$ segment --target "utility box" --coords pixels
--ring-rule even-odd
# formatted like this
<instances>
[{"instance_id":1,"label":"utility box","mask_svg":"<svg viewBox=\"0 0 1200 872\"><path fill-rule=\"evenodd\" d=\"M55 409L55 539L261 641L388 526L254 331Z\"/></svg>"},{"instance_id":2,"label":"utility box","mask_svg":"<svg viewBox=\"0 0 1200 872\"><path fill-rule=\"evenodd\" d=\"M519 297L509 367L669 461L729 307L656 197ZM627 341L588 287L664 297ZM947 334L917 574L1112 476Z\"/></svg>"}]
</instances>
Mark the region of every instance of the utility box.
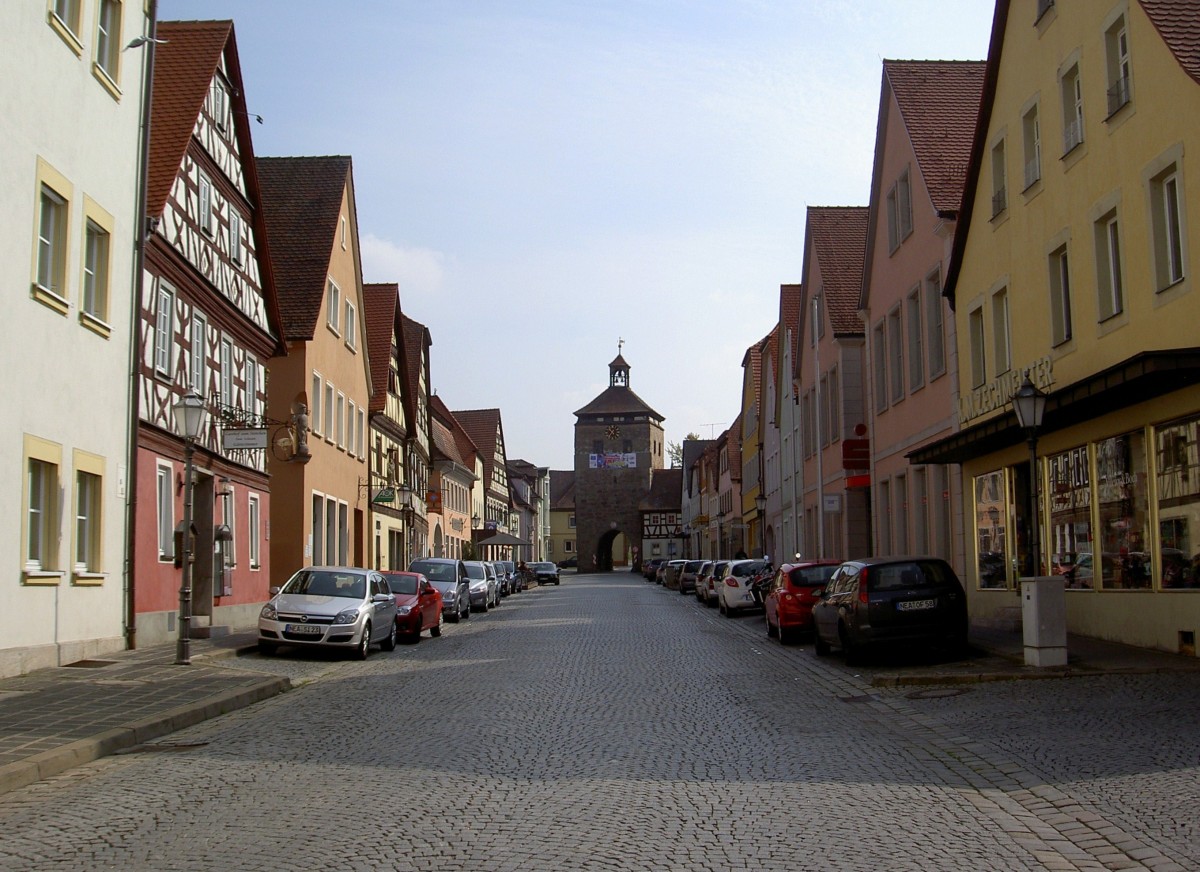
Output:
<instances>
[{"instance_id":1,"label":"utility box","mask_svg":"<svg viewBox=\"0 0 1200 872\"><path fill-rule=\"evenodd\" d=\"M1025 664L1038 667L1055 667L1068 665L1065 603L1065 579L1061 576L1041 576L1021 579L1023 641Z\"/></svg>"}]
</instances>

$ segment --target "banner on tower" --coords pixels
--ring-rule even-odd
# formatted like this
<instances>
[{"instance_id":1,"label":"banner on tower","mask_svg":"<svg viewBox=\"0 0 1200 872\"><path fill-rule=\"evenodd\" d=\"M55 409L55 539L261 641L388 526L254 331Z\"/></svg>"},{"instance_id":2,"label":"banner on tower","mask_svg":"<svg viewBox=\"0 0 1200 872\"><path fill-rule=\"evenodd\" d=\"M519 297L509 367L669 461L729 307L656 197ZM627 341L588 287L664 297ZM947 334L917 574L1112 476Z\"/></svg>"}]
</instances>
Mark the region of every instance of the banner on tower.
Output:
<instances>
[{"instance_id":1,"label":"banner on tower","mask_svg":"<svg viewBox=\"0 0 1200 872\"><path fill-rule=\"evenodd\" d=\"M598 453L589 454L589 469L607 469L636 468L636 453Z\"/></svg>"}]
</instances>

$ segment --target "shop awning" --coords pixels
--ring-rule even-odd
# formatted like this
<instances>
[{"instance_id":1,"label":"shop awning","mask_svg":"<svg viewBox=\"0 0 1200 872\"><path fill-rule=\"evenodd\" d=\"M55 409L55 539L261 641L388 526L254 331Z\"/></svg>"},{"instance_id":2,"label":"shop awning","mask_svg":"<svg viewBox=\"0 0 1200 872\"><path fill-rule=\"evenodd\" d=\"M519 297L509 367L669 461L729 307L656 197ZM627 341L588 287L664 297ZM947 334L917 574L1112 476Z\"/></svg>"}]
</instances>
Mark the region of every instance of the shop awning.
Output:
<instances>
[{"instance_id":1,"label":"shop awning","mask_svg":"<svg viewBox=\"0 0 1200 872\"><path fill-rule=\"evenodd\" d=\"M532 543L503 532L496 532L487 530L475 531L481 535L474 544L481 546L528 546ZM487 538L482 537L489 533L493 534Z\"/></svg>"}]
</instances>

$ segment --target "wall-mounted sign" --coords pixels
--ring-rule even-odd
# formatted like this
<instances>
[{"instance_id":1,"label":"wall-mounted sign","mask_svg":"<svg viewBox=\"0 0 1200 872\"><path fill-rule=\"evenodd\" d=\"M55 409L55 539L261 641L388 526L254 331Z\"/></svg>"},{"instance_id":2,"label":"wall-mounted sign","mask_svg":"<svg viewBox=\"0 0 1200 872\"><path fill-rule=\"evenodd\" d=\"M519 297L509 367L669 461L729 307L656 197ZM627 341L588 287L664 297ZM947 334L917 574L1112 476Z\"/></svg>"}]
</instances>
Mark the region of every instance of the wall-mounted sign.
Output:
<instances>
[{"instance_id":1,"label":"wall-mounted sign","mask_svg":"<svg viewBox=\"0 0 1200 872\"><path fill-rule=\"evenodd\" d=\"M268 444L268 432L266 428L227 428L222 430L222 449L226 451L237 450L265 449Z\"/></svg>"},{"instance_id":2,"label":"wall-mounted sign","mask_svg":"<svg viewBox=\"0 0 1200 872\"><path fill-rule=\"evenodd\" d=\"M395 489L390 487L384 487L377 490L377 491L371 499L371 503L378 504L389 504L395 502L396 494Z\"/></svg>"},{"instance_id":3,"label":"wall-mounted sign","mask_svg":"<svg viewBox=\"0 0 1200 872\"><path fill-rule=\"evenodd\" d=\"M822 507L824 512L831 513L836 513L841 512L842 504L842 499L840 494L827 495L822 496Z\"/></svg>"},{"instance_id":4,"label":"wall-mounted sign","mask_svg":"<svg viewBox=\"0 0 1200 872\"><path fill-rule=\"evenodd\" d=\"M1014 369L959 398L959 422L964 423L1007 406L1022 383L1026 370ZM1047 356L1036 360L1026 369L1035 387L1047 392L1051 389L1053 381L1053 360Z\"/></svg>"}]
</instances>

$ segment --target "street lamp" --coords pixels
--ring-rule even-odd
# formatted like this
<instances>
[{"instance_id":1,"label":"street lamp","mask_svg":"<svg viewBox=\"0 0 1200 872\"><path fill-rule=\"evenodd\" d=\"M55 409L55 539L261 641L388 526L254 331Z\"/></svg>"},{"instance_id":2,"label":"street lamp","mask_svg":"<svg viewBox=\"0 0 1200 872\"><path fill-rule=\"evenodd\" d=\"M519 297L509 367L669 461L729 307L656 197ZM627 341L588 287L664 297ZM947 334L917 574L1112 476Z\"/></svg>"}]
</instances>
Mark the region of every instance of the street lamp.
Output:
<instances>
[{"instance_id":1,"label":"street lamp","mask_svg":"<svg viewBox=\"0 0 1200 872\"><path fill-rule=\"evenodd\" d=\"M760 556L765 557L765 512L766 500L765 496L760 493L755 498L755 504L757 515L759 531L760 547Z\"/></svg>"},{"instance_id":2,"label":"street lamp","mask_svg":"<svg viewBox=\"0 0 1200 872\"><path fill-rule=\"evenodd\" d=\"M411 561L411 545L414 508L413 503L413 489L406 483L402 483L399 489L400 505L405 529L404 534L404 543L403 565L408 566Z\"/></svg>"},{"instance_id":3,"label":"street lamp","mask_svg":"<svg viewBox=\"0 0 1200 872\"><path fill-rule=\"evenodd\" d=\"M1042 424L1047 399L1047 395L1035 386L1026 371L1022 385L1012 397L1012 402L1019 425L1025 430L1030 452L1030 458L1028 508L1031 521L1030 544L1027 568L1027 576L1032 577L1037 575L1040 564L1038 552L1039 546L1037 452L1037 434Z\"/></svg>"},{"instance_id":4,"label":"street lamp","mask_svg":"<svg viewBox=\"0 0 1200 872\"><path fill-rule=\"evenodd\" d=\"M181 421L185 455L183 529L180 539L181 559L181 584L179 592L179 622L176 661L176 665L190 665L190 634L192 599L192 544L191 540L193 492L193 460L196 441L201 433L206 411L203 399L194 389L190 389L173 407L177 421Z\"/></svg>"}]
</instances>

